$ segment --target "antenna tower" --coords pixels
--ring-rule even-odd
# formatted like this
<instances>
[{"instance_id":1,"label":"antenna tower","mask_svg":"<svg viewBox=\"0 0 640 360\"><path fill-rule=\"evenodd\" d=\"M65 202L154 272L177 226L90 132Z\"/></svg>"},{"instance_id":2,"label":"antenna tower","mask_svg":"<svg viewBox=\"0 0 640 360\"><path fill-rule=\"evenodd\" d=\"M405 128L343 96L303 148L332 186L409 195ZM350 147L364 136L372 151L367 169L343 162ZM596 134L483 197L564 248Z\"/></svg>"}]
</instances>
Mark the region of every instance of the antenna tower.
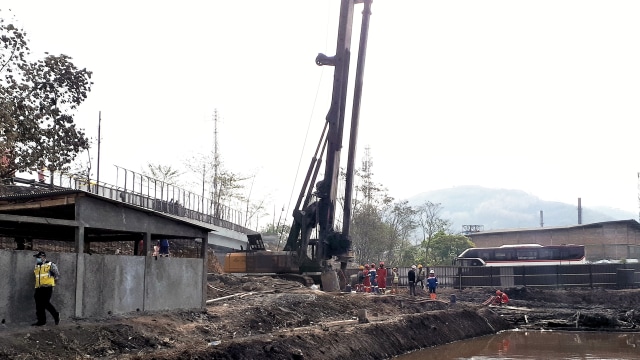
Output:
<instances>
[{"instance_id":1,"label":"antenna tower","mask_svg":"<svg viewBox=\"0 0 640 360\"><path fill-rule=\"evenodd\" d=\"M362 175L364 179L364 186L363 193L366 203L370 203L372 199L372 189L373 185L372 180L372 171L373 161L371 157L370 151L370 147L366 145L365 150L364 158L362 162Z\"/></svg>"},{"instance_id":2,"label":"antenna tower","mask_svg":"<svg viewBox=\"0 0 640 360\"><path fill-rule=\"evenodd\" d=\"M213 115L214 125L214 170L213 189L214 187L213 196L213 200L215 204L218 200L218 177L219 163L218 140L218 131L217 127L218 123L218 113L216 108ZM216 205L216 211L219 207ZM217 216L217 210L216 213Z\"/></svg>"}]
</instances>

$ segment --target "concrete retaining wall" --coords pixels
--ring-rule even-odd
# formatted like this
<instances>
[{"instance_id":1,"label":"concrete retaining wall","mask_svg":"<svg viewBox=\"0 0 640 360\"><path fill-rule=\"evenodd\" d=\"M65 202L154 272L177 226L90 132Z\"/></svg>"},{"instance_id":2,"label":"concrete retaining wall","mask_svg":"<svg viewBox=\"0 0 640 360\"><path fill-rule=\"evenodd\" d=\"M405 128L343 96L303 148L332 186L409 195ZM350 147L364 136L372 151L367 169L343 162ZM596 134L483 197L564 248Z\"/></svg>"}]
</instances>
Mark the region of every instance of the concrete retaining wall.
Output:
<instances>
[{"instance_id":1,"label":"concrete retaining wall","mask_svg":"<svg viewBox=\"0 0 640 360\"><path fill-rule=\"evenodd\" d=\"M81 317L85 318L139 311L187 308L199 308L203 306L203 270L202 259L160 258L138 256L85 254L80 255L84 266L78 266L77 254L47 252L47 258L57 264L62 277L57 281L51 303L60 311L62 320L76 316L76 295L79 295ZM32 251L0 250L0 320L7 324L27 324L35 321L34 282L33 268L35 264ZM82 289L76 289L77 269L83 273L80 279Z\"/></svg>"}]
</instances>

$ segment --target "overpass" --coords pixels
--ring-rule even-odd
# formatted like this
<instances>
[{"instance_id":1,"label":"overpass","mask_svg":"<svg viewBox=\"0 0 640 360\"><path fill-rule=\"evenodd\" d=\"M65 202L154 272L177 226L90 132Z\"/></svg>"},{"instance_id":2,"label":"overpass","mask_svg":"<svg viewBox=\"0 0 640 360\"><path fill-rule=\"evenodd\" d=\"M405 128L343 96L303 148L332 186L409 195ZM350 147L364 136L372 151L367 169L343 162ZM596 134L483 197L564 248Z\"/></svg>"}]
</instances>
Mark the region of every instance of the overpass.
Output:
<instances>
[{"instance_id":1,"label":"overpass","mask_svg":"<svg viewBox=\"0 0 640 360\"><path fill-rule=\"evenodd\" d=\"M179 187L139 173L116 166L117 170L116 179L116 184L101 182L72 174L58 174L48 183L22 178L13 178L13 182L31 185L36 188L47 189L53 188L62 189L82 190L102 197L162 213L186 220L195 225L205 225L214 230L209 232L208 243L218 252L227 252L247 247L247 234L255 234L256 232L244 227L244 214L240 211L218 203L210 199Z\"/></svg>"}]
</instances>

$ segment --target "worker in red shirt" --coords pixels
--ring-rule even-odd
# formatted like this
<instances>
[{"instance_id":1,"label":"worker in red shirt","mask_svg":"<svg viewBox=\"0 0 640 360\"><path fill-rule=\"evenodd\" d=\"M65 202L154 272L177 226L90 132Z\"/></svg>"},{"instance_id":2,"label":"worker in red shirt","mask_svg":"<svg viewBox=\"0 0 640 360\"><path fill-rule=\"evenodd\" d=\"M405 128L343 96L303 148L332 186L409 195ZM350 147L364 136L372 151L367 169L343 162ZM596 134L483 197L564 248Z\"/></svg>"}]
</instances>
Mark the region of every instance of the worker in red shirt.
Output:
<instances>
[{"instance_id":1,"label":"worker in red shirt","mask_svg":"<svg viewBox=\"0 0 640 360\"><path fill-rule=\"evenodd\" d=\"M384 294L386 290L386 286L387 270L384 266L384 262L382 260L379 264L379 267L377 271L378 283L378 287L380 294Z\"/></svg>"},{"instance_id":2,"label":"worker in red shirt","mask_svg":"<svg viewBox=\"0 0 640 360\"><path fill-rule=\"evenodd\" d=\"M509 298L506 293L503 292L497 289L493 304L496 305L501 305L506 304L509 302Z\"/></svg>"},{"instance_id":3,"label":"worker in red shirt","mask_svg":"<svg viewBox=\"0 0 640 360\"><path fill-rule=\"evenodd\" d=\"M364 280L363 278L364 290L367 293L371 292L371 285L369 273L369 265L367 264L365 264L363 272Z\"/></svg>"}]
</instances>

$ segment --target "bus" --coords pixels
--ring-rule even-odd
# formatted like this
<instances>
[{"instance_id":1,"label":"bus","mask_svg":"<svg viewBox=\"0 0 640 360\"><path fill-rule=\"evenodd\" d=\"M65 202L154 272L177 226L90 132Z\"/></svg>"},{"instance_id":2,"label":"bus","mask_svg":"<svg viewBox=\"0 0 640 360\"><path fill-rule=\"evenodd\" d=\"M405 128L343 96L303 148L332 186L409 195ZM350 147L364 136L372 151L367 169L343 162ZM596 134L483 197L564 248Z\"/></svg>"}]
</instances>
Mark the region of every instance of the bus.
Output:
<instances>
[{"instance_id":1,"label":"bus","mask_svg":"<svg viewBox=\"0 0 640 360\"><path fill-rule=\"evenodd\" d=\"M537 244L520 244L516 245L503 245L499 247L473 248L467 249L454 259L454 265L459 266L511 266L534 265L555 265L578 264L585 264L586 262L584 245L550 245L546 246Z\"/></svg>"}]
</instances>

